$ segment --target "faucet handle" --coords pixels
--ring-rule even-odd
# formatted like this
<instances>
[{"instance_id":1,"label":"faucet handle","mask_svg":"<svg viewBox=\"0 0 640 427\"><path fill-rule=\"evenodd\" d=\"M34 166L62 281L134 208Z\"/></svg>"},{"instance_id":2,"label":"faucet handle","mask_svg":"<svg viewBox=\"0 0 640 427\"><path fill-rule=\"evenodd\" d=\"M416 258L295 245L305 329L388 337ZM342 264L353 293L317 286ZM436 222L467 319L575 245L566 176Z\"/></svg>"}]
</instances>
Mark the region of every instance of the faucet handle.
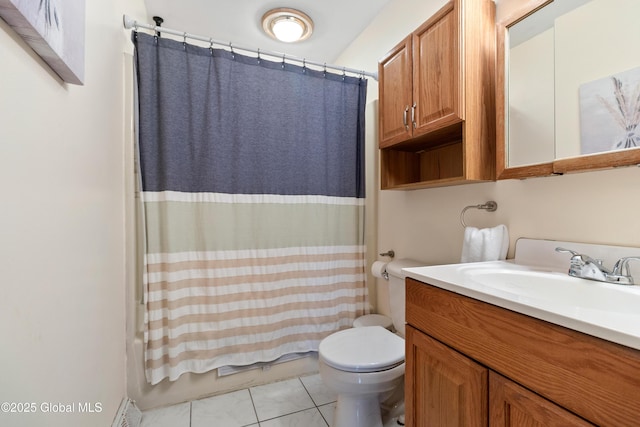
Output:
<instances>
[{"instance_id":1,"label":"faucet handle","mask_svg":"<svg viewBox=\"0 0 640 427\"><path fill-rule=\"evenodd\" d=\"M594 259L588 255L579 253L573 250L560 247L556 247L556 252L569 253L572 255L571 261L574 262L591 263L596 265L604 270L608 270L604 267L602 259Z\"/></svg>"},{"instance_id":2,"label":"faucet handle","mask_svg":"<svg viewBox=\"0 0 640 427\"><path fill-rule=\"evenodd\" d=\"M629 265L629 261L634 260L640 260L640 257L636 256L632 256L630 257L624 257L618 260L615 264L613 270L613 275L626 276L631 277L631 273Z\"/></svg>"},{"instance_id":3,"label":"faucet handle","mask_svg":"<svg viewBox=\"0 0 640 427\"><path fill-rule=\"evenodd\" d=\"M579 256L581 255L577 252L570 249L563 248L561 247L556 247L555 250L557 252L565 253L569 253L573 256Z\"/></svg>"},{"instance_id":4,"label":"faucet handle","mask_svg":"<svg viewBox=\"0 0 640 427\"><path fill-rule=\"evenodd\" d=\"M580 277L584 277L583 271L584 267L585 269L586 261L583 256L579 253L573 250L560 247L556 247L555 250L556 252L567 253L571 254L570 264L568 272L569 276Z\"/></svg>"},{"instance_id":5,"label":"faucet handle","mask_svg":"<svg viewBox=\"0 0 640 427\"><path fill-rule=\"evenodd\" d=\"M589 255L582 254L573 250L560 247L556 247L555 251L558 252L571 254L572 256L570 261L573 266L577 264L582 265L589 263L597 264L598 266L602 266L602 261L599 262L588 256Z\"/></svg>"}]
</instances>

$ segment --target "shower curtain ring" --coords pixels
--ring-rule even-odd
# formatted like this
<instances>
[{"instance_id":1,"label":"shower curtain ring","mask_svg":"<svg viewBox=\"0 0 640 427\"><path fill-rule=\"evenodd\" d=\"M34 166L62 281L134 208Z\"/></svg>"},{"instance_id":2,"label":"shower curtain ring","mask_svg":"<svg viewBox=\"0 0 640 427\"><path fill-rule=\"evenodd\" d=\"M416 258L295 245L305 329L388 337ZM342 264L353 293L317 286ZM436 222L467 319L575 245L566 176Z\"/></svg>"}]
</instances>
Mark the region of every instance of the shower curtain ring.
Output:
<instances>
[{"instance_id":1,"label":"shower curtain ring","mask_svg":"<svg viewBox=\"0 0 640 427\"><path fill-rule=\"evenodd\" d=\"M283 52L282 59L282 69L285 69L285 55Z\"/></svg>"},{"instance_id":2,"label":"shower curtain ring","mask_svg":"<svg viewBox=\"0 0 640 427\"><path fill-rule=\"evenodd\" d=\"M260 48L258 48L257 51L257 59L259 65L261 61L260 51Z\"/></svg>"},{"instance_id":3,"label":"shower curtain ring","mask_svg":"<svg viewBox=\"0 0 640 427\"><path fill-rule=\"evenodd\" d=\"M213 40L214 39L210 38L210 43L209 50L210 48L210 52L213 56Z\"/></svg>"},{"instance_id":4,"label":"shower curtain ring","mask_svg":"<svg viewBox=\"0 0 640 427\"><path fill-rule=\"evenodd\" d=\"M229 42L230 51L232 55L232 59L235 59L235 53L231 42Z\"/></svg>"},{"instance_id":5,"label":"shower curtain ring","mask_svg":"<svg viewBox=\"0 0 640 427\"><path fill-rule=\"evenodd\" d=\"M186 44L187 34L185 31L183 34L183 48L186 49Z\"/></svg>"},{"instance_id":6,"label":"shower curtain ring","mask_svg":"<svg viewBox=\"0 0 640 427\"><path fill-rule=\"evenodd\" d=\"M327 71L326 61L324 64L323 76L326 77Z\"/></svg>"},{"instance_id":7,"label":"shower curtain ring","mask_svg":"<svg viewBox=\"0 0 640 427\"><path fill-rule=\"evenodd\" d=\"M303 58L303 65L302 72L305 73L306 73L306 58Z\"/></svg>"},{"instance_id":8,"label":"shower curtain ring","mask_svg":"<svg viewBox=\"0 0 640 427\"><path fill-rule=\"evenodd\" d=\"M345 81L346 75L346 67L343 67L342 80Z\"/></svg>"}]
</instances>

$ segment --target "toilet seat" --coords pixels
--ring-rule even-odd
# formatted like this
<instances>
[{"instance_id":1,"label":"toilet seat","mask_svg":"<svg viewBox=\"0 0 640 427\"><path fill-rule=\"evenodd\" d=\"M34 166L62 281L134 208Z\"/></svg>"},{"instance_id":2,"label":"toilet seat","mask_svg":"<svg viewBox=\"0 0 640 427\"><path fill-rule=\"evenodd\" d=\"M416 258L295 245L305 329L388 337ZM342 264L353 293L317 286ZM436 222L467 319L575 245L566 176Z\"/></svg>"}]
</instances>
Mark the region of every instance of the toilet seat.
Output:
<instances>
[{"instance_id":1,"label":"toilet seat","mask_svg":"<svg viewBox=\"0 0 640 427\"><path fill-rule=\"evenodd\" d=\"M326 364L336 369L351 372L375 372L390 369L403 363L405 358L405 340L380 326L368 326L343 330L335 333L322 340L319 346L319 355Z\"/></svg>"}]
</instances>

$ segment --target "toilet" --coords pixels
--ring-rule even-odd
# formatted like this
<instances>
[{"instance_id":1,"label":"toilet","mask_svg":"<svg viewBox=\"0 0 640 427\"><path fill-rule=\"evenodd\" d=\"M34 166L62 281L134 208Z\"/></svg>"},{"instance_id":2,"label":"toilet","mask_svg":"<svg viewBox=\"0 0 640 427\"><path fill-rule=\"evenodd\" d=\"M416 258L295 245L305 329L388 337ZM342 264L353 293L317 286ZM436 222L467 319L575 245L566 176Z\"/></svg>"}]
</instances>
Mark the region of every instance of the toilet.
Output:
<instances>
[{"instance_id":1,"label":"toilet","mask_svg":"<svg viewBox=\"0 0 640 427\"><path fill-rule=\"evenodd\" d=\"M324 384L338 395L337 406L334 414L333 427L383 427L381 412L381 402L394 392L401 392L404 384L405 358L405 275L401 269L425 265L413 260L401 259L387 264L386 270L389 275L389 293L391 321L385 316L377 315L367 315L355 320L353 328L340 331L332 334L322 340L319 345L319 371ZM395 328L395 333L390 331L391 327Z\"/></svg>"}]
</instances>

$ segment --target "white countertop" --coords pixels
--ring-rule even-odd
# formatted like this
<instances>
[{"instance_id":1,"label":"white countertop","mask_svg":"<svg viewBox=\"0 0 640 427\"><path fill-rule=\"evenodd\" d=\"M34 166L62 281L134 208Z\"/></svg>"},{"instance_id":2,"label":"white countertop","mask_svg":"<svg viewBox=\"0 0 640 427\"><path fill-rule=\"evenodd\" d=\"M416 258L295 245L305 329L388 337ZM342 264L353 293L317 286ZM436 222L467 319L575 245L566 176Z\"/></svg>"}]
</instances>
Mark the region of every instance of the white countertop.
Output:
<instances>
[{"instance_id":1,"label":"white countertop","mask_svg":"<svg viewBox=\"0 0 640 427\"><path fill-rule=\"evenodd\" d=\"M557 266L526 265L521 258L516 261L498 261L430 266L403 269L407 276L419 281L478 300L610 341L640 350L640 286L627 286L597 282L568 276L567 272L558 271Z\"/></svg>"}]
</instances>

